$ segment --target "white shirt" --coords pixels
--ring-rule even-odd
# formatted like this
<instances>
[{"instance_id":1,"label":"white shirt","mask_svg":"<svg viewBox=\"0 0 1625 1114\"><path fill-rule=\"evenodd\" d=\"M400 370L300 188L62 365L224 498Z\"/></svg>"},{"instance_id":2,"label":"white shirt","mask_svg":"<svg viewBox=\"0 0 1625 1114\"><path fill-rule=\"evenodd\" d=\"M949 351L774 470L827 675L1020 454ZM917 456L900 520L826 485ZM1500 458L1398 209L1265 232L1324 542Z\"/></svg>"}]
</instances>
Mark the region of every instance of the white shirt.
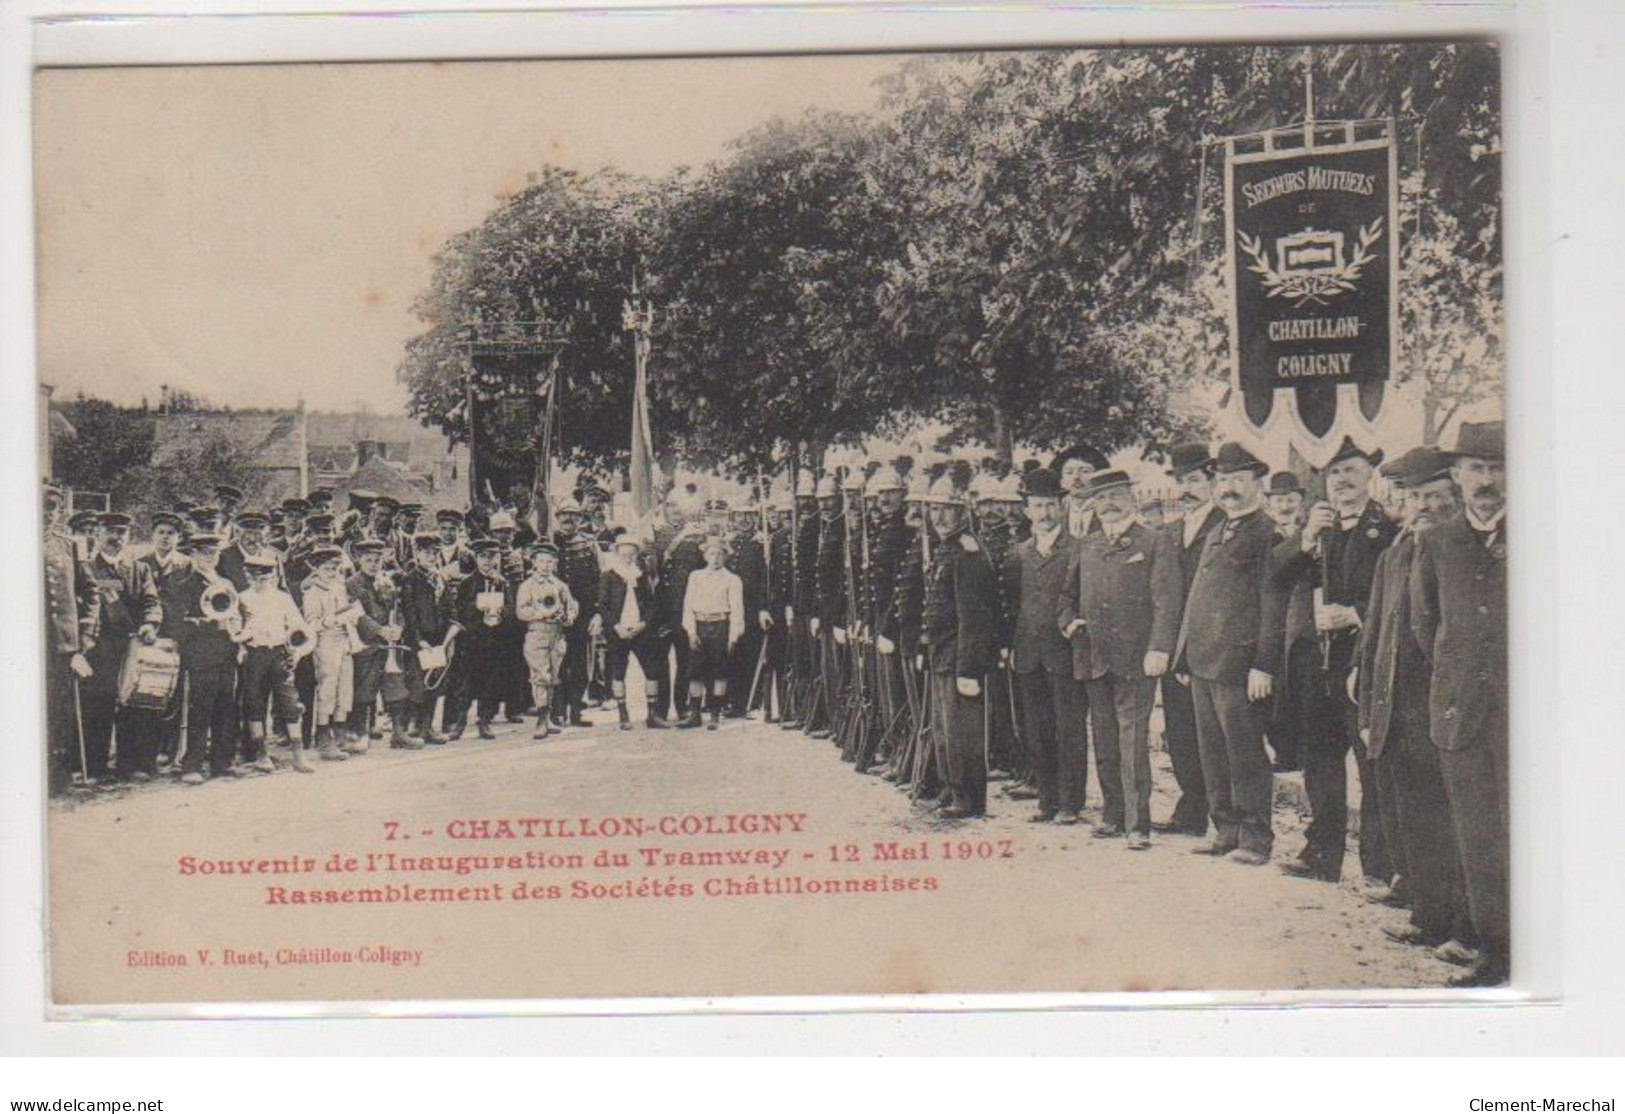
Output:
<instances>
[{"instance_id":1,"label":"white shirt","mask_svg":"<svg viewBox=\"0 0 1625 1114\"><path fill-rule=\"evenodd\" d=\"M625 582L626 589L618 625L628 628L641 622L641 614L636 595L636 587L641 578L641 568L634 564L623 562L613 562L610 567Z\"/></svg>"},{"instance_id":2,"label":"white shirt","mask_svg":"<svg viewBox=\"0 0 1625 1114\"><path fill-rule=\"evenodd\" d=\"M248 587L238 595L244 618L243 628L246 643L251 646L276 648L287 645L290 635L296 631L307 630L305 622L291 596L272 583L263 588Z\"/></svg>"},{"instance_id":3,"label":"white shirt","mask_svg":"<svg viewBox=\"0 0 1625 1114\"><path fill-rule=\"evenodd\" d=\"M1188 549L1194 542L1198 531L1209 515L1212 507L1211 501L1185 512L1182 522L1183 530L1183 544Z\"/></svg>"},{"instance_id":4,"label":"white shirt","mask_svg":"<svg viewBox=\"0 0 1625 1114\"><path fill-rule=\"evenodd\" d=\"M691 573L687 582L683 611L683 627L693 640L696 634L698 615L727 615L730 642L742 636L744 629L744 611L742 582L738 575L725 568L713 569L706 567Z\"/></svg>"},{"instance_id":5,"label":"white shirt","mask_svg":"<svg viewBox=\"0 0 1625 1114\"><path fill-rule=\"evenodd\" d=\"M1474 512L1470 506L1464 506L1464 512L1470 526L1482 533L1488 533L1497 530L1505 517L1506 511L1504 506L1488 520L1482 519Z\"/></svg>"}]
</instances>

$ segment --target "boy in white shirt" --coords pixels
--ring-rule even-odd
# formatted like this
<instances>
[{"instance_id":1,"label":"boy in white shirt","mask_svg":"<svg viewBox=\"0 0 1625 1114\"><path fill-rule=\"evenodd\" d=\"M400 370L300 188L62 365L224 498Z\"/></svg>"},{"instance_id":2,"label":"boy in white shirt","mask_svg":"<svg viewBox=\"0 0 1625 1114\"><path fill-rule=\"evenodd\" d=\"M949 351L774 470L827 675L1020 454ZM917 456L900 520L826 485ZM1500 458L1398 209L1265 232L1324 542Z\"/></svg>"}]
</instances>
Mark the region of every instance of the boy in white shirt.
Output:
<instances>
[{"instance_id":1,"label":"boy in white shirt","mask_svg":"<svg viewBox=\"0 0 1625 1114\"><path fill-rule=\"evenodd\" d=\"M720 536L709 536L701 547L707 566L689 574L682 613L682 625L692 650L689 691L691 709L678 725L681 729L698 727L702 722L700 708L709 685L712 695L708 728L716 731L727 690L732 650L744 632L745 619L742 579L724 565L730 552L728 542Z\"/></svg>"},{"instance_id":2,"label":"boy in white shirt","mask_svg":"<svg viewBox=\"0 0 1625 1114\"><path fill-rule=\"evenodd\" d=\"M558 549L550 543L542 543L532 548L532 573L517 588L515 615L527 628L523 646L534 701L538 711L535 739L546 739L552 732L549 713L552 696L566 652L565 628L575 621L579 606L565 583L556 574L559 556Z\"/></svg>"},{"instance_id":3,"label":"boy in white shirt","mask_svg":"<svg viewBox=\"0 0 1625 1114\"><path fill-rule=\"evenodd\" d=\"M265 747L265 714L268 700L274 702L278 719L287 725L294 769L305 774L314 770L302 757L302 709L293 681L293 665L310 650L315 642L290 594L277 587L278 563L268 552L247 557L244 562L249 586L238 595L244 621L238 637L245 647L242 674L245 715L252 751L258 755L252 766L263 773L276 769Z\"/></svg>"}]
</instances>

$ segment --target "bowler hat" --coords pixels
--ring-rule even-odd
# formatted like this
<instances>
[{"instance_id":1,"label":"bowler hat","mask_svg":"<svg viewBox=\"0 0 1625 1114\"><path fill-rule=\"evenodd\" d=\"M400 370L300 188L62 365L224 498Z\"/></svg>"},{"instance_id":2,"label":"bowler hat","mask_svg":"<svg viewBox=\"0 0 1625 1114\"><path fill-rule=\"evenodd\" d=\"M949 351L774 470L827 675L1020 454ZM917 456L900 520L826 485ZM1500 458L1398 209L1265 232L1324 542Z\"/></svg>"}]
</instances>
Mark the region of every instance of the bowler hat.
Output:
<instances>
[{"instance_id":1,"label":"bowler hat","mask_svg":"<svg viewBox=\"0 0 1625 1114\"><path fill-rule=\"evenodd\" d=\"M1448 453L1452 458L1470 457L1494 460L1505 460L1504 421L1493 421L1481 423L1462 423L1458 431L1455 447Z\"/></svg>"},{"instance_id":2,"label":"bowler hat","mask_svg":"<svg viewBox=\"0 0 1625 1114\"><path fill-rule=\"evenodd\" d=\"M1109 468L1109 463L1103 453L1089 445L1079 444L1066 449L1055 455L1050 464L1050 468L1058 473L1069 460L1080 460L1093 470L1103 470Z\"/></svg>"},{"instance_id":3,"label":"bowler hat","mask_svg":"<svg viewBox=\"0 0 1625 1114\"><path fill-rule=\"evenodd\" d=\"M1177 479L1195 471L1211 468L1215 465L1215 458L1205 443L1187 442L1173 446L1169 454L1170 458L1169 471Z\"/></svg>"},{"instance_id":4,"label":"bowler hat","mask_svg":"<svg viewBox=\"0 0 1625 1114\"><path fill-rule=\"evenodd\" d=\"M1357 457L1365 459L1373 466L1380 465L1384 458L1383 450L1378 449L1370 452L1361 449L1356 445L1351 436L1346 436L1325 467L1329 469L1343 461Z\"/></svg>"},{"instance_id":5,"label":"bowler hat","mask_svg":"<svg viewBox=\"0 0 1625 1114\"><path fill-rule=\"evenodd\" d=\"M1291 471L1281 471L1273 474L1270 478L1267 490L1268 495L1304 494L1305 488L1296 473Z\"/></svg>"},{"instance_id":6,"label":"bowler hat","mask_svg":"<svg viewBox=\"0 0 1625 1114\"><path fill-rule=\"evenodd\" d=\"M1215 468L1218 473L1233 473L1243 471L1250 471L1256 476L1263 476L1269 472L1269 467L1237 442L1226 442L1220 448L1215 458Z\"/></svg>"},{"instance_id":7,"label":"bowler hat","mask_svg":"<svg viewBox=\"0 0 1625 1114\"><path fill-rule=\"evenodd\" d=\"M1023 495L1028 498L1060 498L1062 494L1059 475L1053 469L1038 467L1025 472L1022 481Z\"/></svg>"}]
</instances>

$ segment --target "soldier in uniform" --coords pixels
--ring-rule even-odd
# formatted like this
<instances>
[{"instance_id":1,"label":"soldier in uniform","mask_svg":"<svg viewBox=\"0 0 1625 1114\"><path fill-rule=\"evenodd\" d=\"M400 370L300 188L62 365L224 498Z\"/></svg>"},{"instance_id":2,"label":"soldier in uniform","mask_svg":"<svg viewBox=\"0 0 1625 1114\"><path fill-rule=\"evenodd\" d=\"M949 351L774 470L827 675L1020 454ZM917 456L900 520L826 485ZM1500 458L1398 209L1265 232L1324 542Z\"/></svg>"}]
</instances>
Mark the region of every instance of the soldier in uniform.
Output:
<instances>
[{"instance_id":1,"label":"soldier in uniform","mask_svg":"<svg viewBox=\"0 0 1625 1114\"><path fill-rule=\"evenodd\" d=\"M1032 524L1032 536L1015 547L1003 570L1004 597L1012 610L1011 667L1020 697L1028 765L1036 783L1038 805L1032 821L1076 825L1085 803L1088 747L1086 682L1074 676L1073 651L1060 629L1061 598L1075 574L1069 571L1079 541L1067 532L1063 517L1063 493L1057 473L1042 467L1026 474L1024 494L1027 516Z\"/></svg>"},{"instance_id":2,"label":"soldier in uniform","mask_svg":"<svg viewBox=\"0 0 1625 1114\"><path fill-rule=\"evenodd\" d=\"M277 547L285 558L303 539L304 521L310 510L308 502L301 497L290 497L283 500L281 506L283 531Z\"/></svg>"},{"instance_id":3,"label":"soldier in uniform","mask_svg":"<svg viewBox=\"0 0 1625 1114\"><path fill-rule=\"evenodd\" d=\"M476 570L459 584L452 613L458 640L458 653L466 662L471 697L477 704L477 725L480 739L495 739L491 726L500 705L511 697L512 656L520 649L513 632L523 630L516 617L515 604L516 585L504 576L501 569L501 545L492 537L473 542ZM460 733L460 726L452 732L453 739Z\"/></svg>"},{"instance_id":4,"label":"soldier in uniform","mask_svg":"<svg viewBox=\"0 0 1625 1114\"><path fill-rule=\"evenodd\" d=\"M765 635L767 648L762 681L764 721L770 723L791 719L790 695L795 676L792 668L795 567L794 538L789 514L789 500L782 499L769 507L769 535L766 549L768 572L768 608L771 620Z\"/></svg>"},{"instance_id":5,"label":"soldier in uniform","mask_svg":"<svg viewBox=\"0 0 1625 1114\"><path fill-rule=\"evenodd\" d=\"M995 664L995 631L999 603L996 576L984 548L967 529L967 494L946 474L933 485L928 496L929 514L938 539L926 577L922 638L930 686L933 739L946 789L939 815L947 820L985 816L987 789L985 695L986 677Z\"/></svg>"},{"instance_id":6,"label":"soldier in uniform","mask_svg":"<svg viewBox=\"0 0 1625 1114\"><path fill-rule=\"evenodd\" d=\"M1416 638L1432 668L1429 705L1431 734L1438 756L1458 845L1468 908L1482 949L1478 964L1451 985L1492 987L1508 980L1511 966L1508 794L1508 669L1506 574L1507 536L1503 423L1462 423L1452 455L1451 477L1462 494L1463 514L1419 534L1410 584L1411 622Z\"/></svg>"},{"instance_id":7,"label":"soldier in uniform","mask_svg":"<svg viewBox=\"0 0 1625 1114\"><path fill-rule=\"evenodd\" d=\"M1181 796L1167 824L1152 826L1172 832L1205 836L1209 827L1209 807L1191 689L1168 672L1161 679L1165 743ZM1182 516L1164 527L1179 556L1183 580L1182 597L1188 600L1207 537L1225 521L1225 515L1213 501L1214 459L1206 443L1186 443L1174 446L1170 454L1170 475L1179 487Z\"/></svg>"},{"instance_id":8,"label":"soldier in uniform","mask_svg":"<svg viewBox=\"0 0 1625 1114\"><path fill-rule=\"evenodd\" d=\"M149 710L117 706L118 680L132 636L149 645L157 639L163 618L159 597L146 566L131 558L127 548L132 519L126 514L111 512L99 516L101 534L95 554L89 559L88 574L99 596L99 624L86 658L92 673L80 683L89 781L107 781L115 729L117 737L117 770L119 777L148 781L155 769L153 748L154 718Z\"/></svg>"},{"instance_id":9,"label":"soldier in uniform","mask_svg":"<svg viewBox=\"0 0 1625 1114\"><path fill-rule=\"evenodd\" d=\"M551 712L553 723L558 726L586 726L583 711L593 639L601 634L602 624L596 608L602 570L598 547L590 534L583 529L587 519L584 509L573 500L564 500L556 509L558 528L553 538L558 557L558 576L567 586L577 606L564 630L565 656L553 691Z\"/></svg>"},{"instance_id":10,"label":"soldier in uniform","mask_svg":"<svg viewBox=\"0 0 1625 1114\"><path fill-rule=\"evenodd\" d=\"M1400 942L1443 948L1442 957L1462 958L1472 933L1461 886L1459 855L1438 758L1430 736L1428 705L1431 670L1411 628L1409 588L1418 535L1459 514L1459 501L1449 474L1449 458L1439 450L1421 447L1382 467L1381 473L1400 496L1404 524L1394 543L1379 556L1356 652L1354 679L1360 738L1379 780L1385 837L1389 846L1401 848L1407 871L1405 882L1412 910L1408 924L1384 926L1384 933Z\"/></svg>"},{"instance_id":11,"label":"soldier in uniform","mask_svg":"<svg viewBox=\"0 0 1625 1114\"><path fill-rule=\"evenodd\" d=\"M1014 550L1019 538L1017 520L1021 518L1022 499L1016 478L999 479L985 471L973 487L977 513L975 534L985 548L998 580L999 596L995 634L998 662L990 674L988 691L990 738L989 764L1014 784L1025 777L1025 757L1020 753L1016 738L1014 687L1009 668L1013 635L1015 599L1005 591L1005 569L1014 558Z\"/></svg>"},{"instance_id":12,"label":"soldier in uniform","mask_svg":"<svg viewBox=\"0 0 1625 1114\"><path fill-rule=\"evenodd\" d=\"M723 713L729 718L744 718L750 711L753 682L760 686L766 677L758 674L757 667L760 662L765 675L766 637L774 624L769 609L767 538L763 533L762 510L752 503L732 510L729 567L741 578L744 594L745 623L743 632L732 656L732 674L730 678L729 703Z\"/></svg>"},{"instance_id":13,"label":"soldier in uniform","mask_svg":"<svg viewBox=\"0 0 1625 1114\"><path fill-rule=\"evenodd\" d=\"M891 616L907 696L911 694L915 718L915 735L910 741L907 766L897 762L881 776L896 783L900 789L911 789L920 799L937 799L942 788L934 747L914 745L929 738L930 701L929 676L924 667L924 608L926 572L934 539L926 507L929 486L944 470L928 464L916 476L904 499L905 521L910 530L907 548L899 566ZM920 776L918 784L913 780L917 770Z\"/></svg>"},{"instance_id":14,"label":"soldier in uniform","mask_svg":"<svg viewBox=\"0 0 1625 1114\"><path fill-rule=\"evenodd\" d=\"M817 643L818 671L822 685L825 722L808 730L809 737L825 739L833 737L836 710L844 693L845 674L841 647L837 642L835 633L838 628L844 633L847 607L846 519L841 509L841 495L834 475L826 475L818 481L817 492L819 530L815 564L814 612L809 621L809 633Z\"/></svg>"},{"instance_id":15,"label":"soldier in uniform","mask_svg":"<svg viewBox=\"0 0 1625 1114\"><path fill-rule=\"evenodd\" d=\"M1262 508L1262 478L1269 468L1233 441L1222 446L1216 458L1214 485L1225 522L1207 536L1185 608L1175 659L1178 674L1188 680L1196 713L1201 759L1215 837L1200 853L1227 857L1244 865L1265 866L1273 847L1272 804L1273 776L1264 745L1260 704L1268 700L1280 662L1283 640L1281 595L1272 576L1271 555L1277 536Z\"/></svg>"},{"instance_id":16,"label":"soldier in uniform","mask_svg":"<svg viewBox=\"0 0 1625 1114\"><path fill-rule=\"evenodd\" d=\"M1151 777L1148 736L1157 680L1166 673L1181 619L1182 575L1171 538L1136 522L1136 502L1128 474L1110 470L1095 474L1085 492L1103 529L1078 540L1062 588L1058 621L1063 635L1072 642L1074 677L1086 682L1090 720L1096 744L1096 761L1105 800L1102 822L1093 834L1105 838L1126 835L1129 850L1149 848Z\"/></svg>"},{"instance_id":17,"label":"soldier in uniform","mask_svg":"<svg viewBox=\"0 0 1625 1114\"><path fill-rule=\"evenodd\" d=\"M794 718L781 725L786 729L801 728L809 732L823 726L828 716L820 694L815 691L820 661L816 638L811 631L811 621L817 609L817 552L821 525L814 478L809 471L800 471L794 498L793 582L791 604L786 614L791 626L792 671L794 675L798 703Z\"/></svg>"},{"instance_id":18,"label":"soldier in uniform","mask_svg":"<svg viewBox=\"0 0 1625 1114\"><path fill-rule=\"evenodd\" d=\"M906 522L904 503L906 484L894 464L877 472L868 485L875 498L868 557L865 567L866 626L870 629L875 648L875 686L881 734L873 757L876 764L888 767L893 756L889 748L901 737L899 732L907 728L906 699L897 646L897 635L894 604L899 570L910 545L910 532Z\"/></svg>"},{"instance_id":19,"label":"soldier in uniform","mask_svg":"<svg viewBox=\"0 0 1625 1114\"><path fill-rule=\"evenodd\" d=\"M80 686L92 676L92 669L87 654L95 635L98 617L98 595L72 535L61 528L60 518L63 499L61 491L49 485L44 492L44 572L46 619L46 662L49 791L54 795L66 790L79 763L82 743Z\"/></svg>"},{"instance_id":20,"label":"soldier in uniform","mask_svg":"<svg viewBox=\"0 0 1625 1114\"><path fill-rule=\"evenodd\" d=\"M76 557L82 564L88 561L95 550L100 538L99 513L88 510L81 510L73 513L67 520L67 530L74 547Z\"/></svg>"},{"instance_id":21,"label":"soldier in uniform","mask_svg":"<svg viewBox=\"0 0 1625 1114\"><path fill-rule=\"evenodd\" d=\"M1334 882L1340 880L1347 835L1347 754L1355 747L1362 791L1360 843L1361 865L1368 879L1387 884L1392 874L1382 838L1378 783L1358 739L1355 706L1349 695L1348 680L1363 611L1369 599L1378 556L1391 544L1397 529L1370 496L1371 477L1382 453L1366 453L1346 437L1325 468L1327 500L1311 507L1299 533L1278 543L1274 558L1276 582L1283 592L1298 591L1311 605L1303 610L1305 625L1294 632L1293 654L1312 662L1303 685L1294 693L1306 791L1313 815L1298 859L1281 868L1295 876Z\"/></svg>"},{"instance_id":22,"label":"soldier in uniform","mask_svg":"<svg viewBox=\"0 0 1625 1114\"><path fill-rule=\"evenodd\" d=\"M425 509L422 503L411 502L401 504L395 521L387 563L404 572L414 561L416 556L415 537Z\"/></svg>"}]
</instances>

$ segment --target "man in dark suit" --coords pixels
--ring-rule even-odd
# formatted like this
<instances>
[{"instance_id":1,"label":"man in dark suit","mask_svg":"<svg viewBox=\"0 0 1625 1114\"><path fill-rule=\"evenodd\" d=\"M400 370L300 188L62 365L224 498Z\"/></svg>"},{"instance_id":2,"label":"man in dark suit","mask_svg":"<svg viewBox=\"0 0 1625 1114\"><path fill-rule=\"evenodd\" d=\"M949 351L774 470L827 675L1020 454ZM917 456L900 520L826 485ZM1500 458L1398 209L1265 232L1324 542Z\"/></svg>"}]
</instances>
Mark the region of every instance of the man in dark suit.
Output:
<instances>
[{"instance_id":1,"label":"man in dark suit","mask_svg":"<svg viewBox=\"0 0 1625 1114\"><path fill-rule=\"evenodd\" d=\"M1017 544L1005 568L1005 594L1014 614L1011 664L1022 710L1023 736L1038 792L1038 807L1032 821L1076 824L1085 802L1087 771L1087 700L1084 683L1073 676L1073 654L1057 624L1061 597L1077 541L1068 534L1063 519L1063 494L1057 473L1041 467L1026 474L1024 492L1026 514L1032 525L1032 537Z\"/></svg>"},{"instance_id":2,"label":"man in dark suit","mask_svg":"<svg viewBox=\"0 0 1625 1114\"><path fill-rule=\"evenodd\" d=\"M1299 858L1281 867L1294 876L1333 882L1340 880L1347 836L1347 754L1358 741L1355 706L1348 693L1348 678L1379 555L1390 545L1398 530L1370 495L1371 478L1383 454L1365 452L1347 436L1327 464L1325 475L1326 499L1311 505L1302 529L1276 546L1272 565L1281 592L1307 594L1306 629L1296 632L1293 652L1314 662L1310 680L1295 694L1304 782L1313 816ZM1363 748L1355 748L1361 783L1360 859L1364 874L1374 882L1388 883L1398 870L1391 869L1382 831L1378 785Z\"/></svg>"},{"instance_id":3,"label":"man in dark suit","mask_svg":"<svg viewBox=\"0 0 1625 1114\"><path fill-rule=\"evenodd\" d=\"M565 628L566 652L554 691L552 721L555 726L587 726L583 714L593 640L601 633L602 623L596 607L602 572L597 542L584 530L588 520L585 510L573 498L561 500L555 511L558 526L553 541L559 552L558 576L568 587L578 606L577 618Z\"/></svg>"},{"instance_id":4,"label":"man in dark suit","mask_svg":"<svg viewBox=\"0 0 1625 1114\"><path fill-rule=\"evenodd\" d=\"M1273 844L1272 807L1273 774L1263 741L1263 703L1269 700L1282 653L1281 598L1271 577L1270 554L1278 535L1262 508L1262 478L1269 468L1237 443L1226 443L1216 456L1214 487L1225 522L1208 535L1186 605L1175 657L1178 674L1188 677L1196 714L1201 757L1215 835L1212 844L1199 852L1254 866L1267 864Z\"/></svg>"},{"instance_id":5,"label":"man in dark suit","mask_svg":"<svg viewBox=\"0 0 1625 1114\"><path fill-rule=\"evenodd\" d=\"M1459 856L1438 758L1429 733L1430 668L1411 627L1409 584L1419 534L1455 516L1460 506L1449 473L1449 459L1436 449L1415 449L1382 468L1382 473L1401 494L1405 524L1395 542L1379 557L1357 650L1355 684L1360 737L1378 777L1386 840L1403 849L1412 912L1409 924L1383 929L1393 940L1435 947L1457 939L1455 954L1462 954L1460 940L1471 937L1460 880Z\"/></svg>"},{"instance_id":6,"label":"man in dark suit","mask_svg":"<svg viewBox=\"0 0 1625 1114\"><path fill-rule=\"evenodd\" d=\"M489 740L496 737L490 728L499 705L509 698L510 655L518 651L518 643L511 632L520 627L515 610L516 585L501 573L501 543L487 537L472 544L477 571L459 584L451 616L458 629L458 651L467 663L471 699L477 703L478 737ZM454 729L453 738L461 733Z\"/></svg>"},{"instance_id":7,"label":"man in dark suit","mask_svg":"<svg viewBox=\"0 0 1625 1114\"><path fill-rule=\"evenodd\" d=\"M985 816L987 796L985 678L995 663L995 627L998 604L998 584L984 548L968 530L967 493L946 473L934 484L927 498L930 517L938 538L927 572L922 637L931 692L932 738L946 790L938 815L947 820Z\"/></svg>"},{"instance_id":8,"label":"man in dark suit","mask_svg":"<svg viewBox=\"0 0 1625 1114\"><path fill-rule=\"evenodd\" d=\"M847 618L847 535L847 517L841 506L842 497L834 475L824 475L817 486L819 532L816 552L814 610L809 619L809 631L815 641L823 694L820 704L828 716L822 725L810 726L809 735L814 738L831 738L835 732L833 724L844 691L845 677L843 647L836 643L835 630L844 628Z\"/></svg>"},{"instance_id":9,"label":"man in dark suit","mask_svg":"<svg viewBox=\"0 0 1625 1114\"><path fill-rule=\"evenodd\" d=\"M400 582L399 600L402 630L401 641L414 652L439 647L445 642L448 629L447 606L450 595L435 566L440 539L437 533L425 531L414 535L414 556ZM411 690L413 723L408 732L430 745L444 745L448 739L434 729L435 705L441 688L450 671L443 671L433 691L427 687L427 679L420 670L407 675Z\"/></svg>"},{"instance_id":10,"label":"man in dark suit","mask_svg":"<svg viewBox=\"0 0 1625 1114\"><path fill-rule=\"evenodd\" d=\"M1451 476L1463 496L1464 514L1419 535L1410 585L1413 631L1433 670L1429 705L1430 723L1459 846L1468 907L1482 948L1479 964L1454 985L1492 986L1509 979L1511 954L1509 891L1508 757L1505 484L1503 423L1462 424L1454 451Z\"/></svg>"},{"instance_id":11,"label":"man in dark suit","mask_svg":"<svg viewBox=\"0 0 1625 1114\"><path fill-rule=\"evenodd\" d=\"M131 557L127 549L131 520L127 514L111 512L100 515L101 533L96 552L88 561L87 574L99 597L99 624L85 657L92 670L81 682L81 699L89 781L107 781L115 728L117 735L117 775L139 781L149 780L155 769L151 745L156 727L152 711L118 705L118 678L133 637L150 646L158 638L163 616L161 603L147 567Z\"/></svg>"},{"instance_id":12,"label":"man in dark suit","mask_svg":"<svg viewBox=\"0 0 1625 1114\"><path fill-rule=\"evenodd\" d=\"M1079 540L1064 580L1057 623L1072 644L1074 676L1087 683L1089 717L1096 743L1096 763L1106 803L1096 837L1127 836L1130 850L1149 848L1151 775L1148 742L1149 723L1157 681L1166 671L1181 621L1182 577L1172 539L1136 522L1136 502L1129 476L1120 470L1097 473L1085 490L1102 529Z\"/></svg>"},{"instance_id":13,"label":"man in dark suit","mask_svg":"<svg viewBox=\"0 0 1625 1114\"><path fill-rule=\"evenodd\" d=\"M1201 836L1208 832L1209 810L1191 690L1168 672L1161 677L1165 743L1181 795L1168 822L1158 829ZM1187 443L1174 446L1170 454L1170 474L1179 487L1183 516L1163 527L1179 560L1182 577L1181 599L1188 598L1206 539L1226 518L1213 501L1214 459L1206 444Z\"/></svg>"}]
</instances>

